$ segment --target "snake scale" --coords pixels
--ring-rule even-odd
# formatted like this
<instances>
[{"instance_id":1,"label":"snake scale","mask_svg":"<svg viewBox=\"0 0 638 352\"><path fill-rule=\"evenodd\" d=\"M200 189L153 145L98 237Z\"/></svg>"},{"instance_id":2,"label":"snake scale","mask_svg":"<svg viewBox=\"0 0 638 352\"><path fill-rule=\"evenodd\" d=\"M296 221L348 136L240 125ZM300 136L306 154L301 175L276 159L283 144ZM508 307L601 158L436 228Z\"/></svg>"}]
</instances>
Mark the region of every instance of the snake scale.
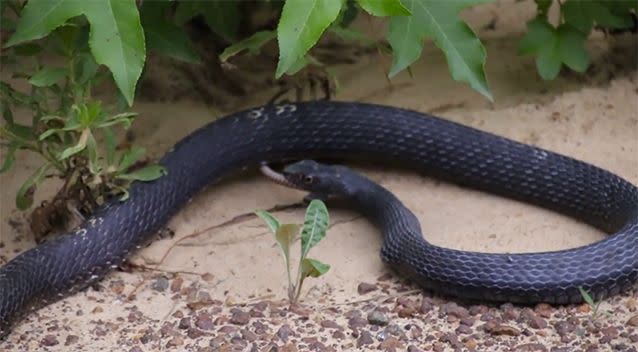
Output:
<instances>
[{"instance_id":1,"label":"snake scale","mask_svg":"<svg viewBox=\"0 0 638 352\"><path fill-rule=\"evenodd\" d=\"M418 272L423 285L444 293L466 298L530 303L534 302L567 303L581 301L578 286L588 291L597 299L615 294L632 286L638 279L638 190L634 185L607 171L581 161L418 112L393 107L349 102L309 102L296 104L265 106L229 115L197 130L176 144L160 161L168 173L156 181L133 183L128 201L111 201L98 210L76 230L21 253L0 268L0 335L6 335L14 322L31 308L46 304L95 282L119 264L131 253L150 240L159 229L202 188L239 170L257 167L264 161L272 162L325 157L399 165L455 183L551 209L583 221L613 235L591 245L562 251L512 255L482 254L483 260L473 261L478 254L455 251L452 256L431 258L426 252L394 237L386 237L385 242L392 241L389 254L409 276Z\"/></svg>"}]
</instances>

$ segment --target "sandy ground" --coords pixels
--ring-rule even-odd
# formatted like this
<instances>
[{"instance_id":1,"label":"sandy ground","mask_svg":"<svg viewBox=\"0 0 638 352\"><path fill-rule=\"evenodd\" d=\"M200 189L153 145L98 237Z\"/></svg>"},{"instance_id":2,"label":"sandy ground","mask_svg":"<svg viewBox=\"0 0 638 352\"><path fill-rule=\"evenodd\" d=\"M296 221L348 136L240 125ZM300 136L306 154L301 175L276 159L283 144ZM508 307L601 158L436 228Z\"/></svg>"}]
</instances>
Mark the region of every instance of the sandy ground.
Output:
<instances>
[{"instance_id":1,"label":"sandy ground","mask_svg":"<svg viewBox=\"0 0 638 352\"><path fill-rule=\"evenodd\" d=\"M378 254L382 239L376 228L352 211L331 209L332 226L326 239L313 250L311 255L333 266L328 274L307 284L302 307L291 312L279 302L285 295L285 277L281 256L265 226L255 218L236 217L260 209L299 202L302 193L274 186L255 174L218 184L199 195L167 225L175 235L155 242L132 257L131 262L153 270L116 271L100 284L100 290L89 289L39 310L22 322L4 344L8 350L92 351L221 350L269 350L273 345L282 350L362 350L369 349L425 351L431 350L526 351L619 350L636 351L636 290L604 302L595 318L587 307L491 307L444 300L419 291L388 274ZM588 43L594 61L587 75L565 73L553 82L542 81L535 73L533 59L516 57L516 45L533 8L530 4L509 1L477 8L463 14L482 37L489 53L487 72L496 102L490 103L472 90L450 79L443 55L430 45L425 48L423 58L411 68L413 77L403 73L389 84L382 74L390 59L367 54L356 64L335 67L341 84L337 99L379 103L434 113L458 122L588 161L638 184L638 86L636 82L636 37L625 36L607 39L595 34ZM604 237L598 230L545 210L408 173L371 166L361 170L394 192L420 219L425 237L435 244L453 248L491 252L525 252L557 250L591 243ZM134 128L137 142L148 147L153 156L158 157L175 142L194 129L233 110L263 103L271 90L242 101L224 111L187 100L170 103L139 102L134 108L141 113ZM33 245L24 223L25 216L14 209L14 196L23 178L40 164L28 154L19 154L18 167L1 176L0 254L4 260ZM300 222L304 210L294 209L275 213L286 222ZM369 312L378 311L390 320L388 325L370 324ZM360 283L370 283L375 290L363 295ZM579 328L564 330L563 321ZM268 325L260 335L258 322ZM250 322L243 322L245 312L250 312ZM549 324L533 323L537 317ZM495 29L485 28L494 19ZM377 24L364 22L363 27Z\"/></svg>"}]
</instances>

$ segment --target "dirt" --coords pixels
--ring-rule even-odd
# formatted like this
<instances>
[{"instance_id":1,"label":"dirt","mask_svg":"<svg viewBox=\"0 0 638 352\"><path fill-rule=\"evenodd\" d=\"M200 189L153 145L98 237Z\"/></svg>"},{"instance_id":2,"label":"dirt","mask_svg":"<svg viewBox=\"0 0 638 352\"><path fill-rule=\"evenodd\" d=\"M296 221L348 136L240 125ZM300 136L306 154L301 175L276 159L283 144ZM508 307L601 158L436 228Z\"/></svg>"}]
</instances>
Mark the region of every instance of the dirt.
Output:
<instances>
[{"instance_id":1,"label":"dirt","mask_svg":"<svg viewBox=\"0 0 638 352\"><path fill-rule=\"evenodd\" d=\"M506 304L496 306L457 301L423 292L386 270L378 254L382 240L378 230L354 211L331 209L332 226L325 240L314 249L311 255L333 266L326 276L308 282L299 307L289 307L282 302L286 294L284 266L274 240L260 220L240 215L300 201L303 194L271 184L256 174L228 180L201 193L166 226L174 235L161 238L131 257L132 268L112 273L100 284L30 314L0 347L17 351L155 351L159 350L192 351L242 350L269 351L342 350L453 351L635 351L638 344L636 289L603 301L595 313L588 305L520 307ZM581 159L609 170L638 185L638 122L637 37L626 35L608 38L596 32L587 43L593 62L586 75L565 72L549 83L536 76L533 58L516 56L516 46L533 11L532 2L503 1L466 11L464 16L485 42L488 52L487 73L496 102L490 103L472 89L451 79L443 55L430 43L418 63L389 82L383 74L391 59L371 52L357 58L357 63L333 67L341 83L336 100L375 102L433 113L451 120ZM453 248L491 252L528 252L564 249L591 243L606 236L602 232L552 212L406 172L371 165L360 170L392 191L420 218L424 235L435 244ZM169 102L138 102L134 108L141 114L133 128L136 141L149 149L153 157L159 157L187 133L227 113L265 102L274 91L257 84L249 96L224 104L223 108L184 96ZM40 161L25 153L18 153L18 166L1 177L0 264L34 245L23 215L14 209L14 195L22 180L38 166ZM301 222L304 210L295 208L276 212L286 222ZM357 24L369 32L384 33L378 21L361 21ZM40 199L52 195L52 185L38 193Z\"/></svg>"}]
</instances>

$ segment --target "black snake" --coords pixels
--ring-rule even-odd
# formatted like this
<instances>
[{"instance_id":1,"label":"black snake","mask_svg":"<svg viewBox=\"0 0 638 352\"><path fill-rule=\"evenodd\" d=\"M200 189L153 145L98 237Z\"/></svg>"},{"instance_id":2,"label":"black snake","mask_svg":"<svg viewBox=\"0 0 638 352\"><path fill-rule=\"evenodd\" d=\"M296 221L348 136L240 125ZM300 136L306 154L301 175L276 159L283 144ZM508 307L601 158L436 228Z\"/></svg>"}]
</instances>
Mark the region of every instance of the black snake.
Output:
<instances>
[{"instance_id":1,"label":"black snake","mask_svg":"<svg viewBox=\"0 0 638 352\"><path fill-rule=\"evenodd\" d=\"M421 113L392 107L346 102L313 102L308 103L267 106L233 114L201 128L183 139L161 159L169 174L153 182L132 184L127 202L112 201L100 209L77 230L22 253L0 268L0 334L7 334L11 324L31 307L47 303L100 279L148 240L190 199L205 186L235 171L255 167L263 161L271 162L326 157L397 164L456 183L545 207L581 220L613 235L594 244L565 251L515 255L484 254L480 255L458 251L447 251L445 255L432 254L404 240L387 247L386 255L408 272L418 272L434 289L454 295L491 300L562 303L581 301L578 286L589 291L596 299L617 293L638 282L638 188L608 171L574 159Z\"/></svg>"}]
</instances>

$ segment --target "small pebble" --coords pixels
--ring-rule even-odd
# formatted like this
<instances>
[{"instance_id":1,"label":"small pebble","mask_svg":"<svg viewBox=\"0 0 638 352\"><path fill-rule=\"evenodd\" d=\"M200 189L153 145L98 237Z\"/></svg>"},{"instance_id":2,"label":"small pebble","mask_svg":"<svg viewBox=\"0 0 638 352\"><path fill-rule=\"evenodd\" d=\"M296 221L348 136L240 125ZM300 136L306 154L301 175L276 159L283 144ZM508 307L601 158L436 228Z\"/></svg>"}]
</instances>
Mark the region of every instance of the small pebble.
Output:
<instances>
[{"instance_id":1,"label":"small pebble","mask_svg":"<svg viewBox=\"0 0 638 352\"><path fill-rule=\"evenodd\" d=\"M284 342L287 342L288 339L292 332L292 331L289 325L287 324L285 324L281 326L277 332L277 336Z\"/></svg>"},{"instance_id":2,"label":"small pebble","mask_svg":"<svg viewBox=\"0 0 638 352\"><path fill-rule=\"evenodd\" d=\"M377 310L373 310L375 311L370 312L367 317L368 322L373 325L381 325L379 326L387 325L389 321L389 318L383 313Z\"/></svg>"},{"instance_id":3,"label":"small pebble","mask_svg":"<svg viewBox=\"0 0 638 352\"><path fill-rule=\"evenodd\" d=\"M171 347L177 347L183 345L184 341L182 337L178 336L176 336L167 342L166 346L170 348Z\"/></svg>"},{"instance_id":4,"label":"small pebble","mask_svg":"<svg viewBox=\"0 0 638 352\"><path fill-rule=\"evenodd\" d=\"M78 342L79 340L79 336L75 335L68 335L65 340L65 346L69 346L70 345Z\"/></svg>"},{"instance_id":5,"label":"small pebble","mask_svg":"<svg viewBox=\"0 0 638 352\"><path fill-rule=\"evenodd\" d=\"M359 295L363 295L376 290L379 288L376 285L368 283L362 282L357 287L357 291Z\"/></svg>"},{"instance_id":6,"label":"small pebble","mask_svg":"<svg viewBox=\"0 0 638 352\"><path fill-rule=\"evenodd\" d=\"M170 286L171 292L179 292L181 289L183 282L183 278L179 277L175 277L177 278L173 279Z\"/></svg>"},{"instance_id":7,"label":"small pebble","mask_svg":"<svg viewBox=\"0 0 638 352\"><path fill-rule=\"evenodd\" d=\"M325 319L321 321L320 325L325 328L340 329L342 329L342 327L334 321Z\"/></svg>"},{"instance_id":8,"label":"small pebble","mask_svg":"<svg viewBox=\"0 0 638 352\"><path fill-rule=\"evenodd\" d=\"M198 314L195 323L195 325L199 328L203 330L211 330L214 328L214 324L210 315L206 313L200 313L202 314Z\"/></svg>"},{"instance_id":9,"label":"small pebble","mask_svg":"<svg viewBox=\"0 0 638 352\"><path fill-rule=\"evenodd\" d=\"M518 352L546 352L547 348L543 345L540 343L525 343L527 344L523 344L516 346L515 351Z\"/></svg>"},{"instance_id":10,"label":"small pebble","mask_svg":"<svg viewBox=\"0 0 638 352\"><path fill-rule=\"evenodd\" d=\"M491 326L487 328L487 331L494 335L500 335L517 336L521 334L521 331L515 327L503 324L496 324L495 326Z\"/></svg>"},{"instance_id":11,"label":"small pebble","mask_svg":"<svg viewBox=\"0 0 638 352\"><path fill-rule=\"evenodd\" d=\"M243 325L247 324L250 320L250 314L246 312L236 308L235 308L231 310L232 314L231 319L230 317L230 322L237 325Z\"/></svg>"},{"instance_id":12,"label":"small pebble","mask_svg":"<svg viewBox=\"0 0 638 352\"><path fill-rule=\"evenodd\" d=\"M43 339L42 338L41 345L46 346L54 346L59 344L59 341L58 341L56 336L51 334L47 334Z\"/></svg>"},{"instance_id":13,"label":"small pebble","mask_svg":"<svg viewBox=\"0 0 638 352\"><path fill-rule=\"evenodd\" d=\"M627 325L631 326L636 327L638 326L638 314L633 316L627 321Z\"/></svg>"},{"instance_id":14,"label":"small pebble","mask_svg":"<svg viewBox=\"0 0 638 352\"><path fill-rule=\"evenodd\" d=\"M165 291L169 286L169 282L167 278L162 276L157 276L151 285L151 288L156 291L161 292Z\"/></svg>"},{"instance_id":15,"label":"small pebble","mask_svg":"<svg viewBox=\"0 0 638 352\"><path fill-rule=\"evenodd\" d=\"M359 348L365 345L368 345L374 343L372 336L369 331L362 331L357 341L357 347Z\"/></svg>"}]
</instances>

